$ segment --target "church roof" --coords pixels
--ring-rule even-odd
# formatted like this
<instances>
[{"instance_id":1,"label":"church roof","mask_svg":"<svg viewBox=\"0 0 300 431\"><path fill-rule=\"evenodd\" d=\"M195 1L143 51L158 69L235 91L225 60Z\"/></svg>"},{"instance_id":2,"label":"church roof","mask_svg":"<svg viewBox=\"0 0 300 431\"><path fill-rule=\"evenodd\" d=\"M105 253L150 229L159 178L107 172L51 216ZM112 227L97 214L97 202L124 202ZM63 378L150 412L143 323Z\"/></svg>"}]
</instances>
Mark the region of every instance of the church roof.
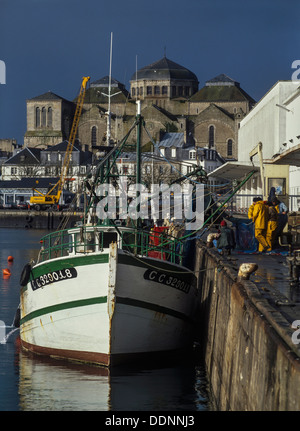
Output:
<instances>
[{"instance_id":1,"label":"church roof","mask_svg":"<svg viewBox=\"0 0 300 431\"><path fill-rule=\"evenodd\" d=\"M250 96L241 88L239 83L230 78L226 74L221 74L216 77L206 82L206 85L198 91L198 92L191 96L190 101L193 102L238 102L247 101L251 103L255 103L254 99Z\"/></svg>"},{"instance_id":2,"label":"church roof","mask_svg":"<svg viewBox=\"0 0 300 431\"><path fill-rule=\"evenodd\" d=\"M235 85L239 87L241 85L236 81L224 74L221 74L216 77L208 81L206 81L206 86L219 85L228 85L232 86Z\"/></svg>"},{"instance_id":3,"label":"church roof","mask_svg":"<svg viewBox=\"0 0 300 431\"><path fill-rule=\"evenodd\" d=\"M49 91L41 95L39 95L33 98L32 98L28 100L43 101L63 100L67 100L62 97L61 97L49 90ZM68 100L67 102L69 102Z\"/></svg>"},{"instance_id":4,"label":"church roof","mask_svg":"<svg viewBox=\"0 0 300 431\"><path fill-rule=\"evenodd\" d=\"M192 80L198 83L198 80L195 74L186 68L170 60L166 57L163 58L149 65L142 68L132 75L131 80L133 81L143 79L151 80L172 79L188 80Z\"/></svg>"},{"instance_id":5,"label":"church roof","mask_svg":"<svg viewBox=\"0 0 300 431\"><path fill-rule=\"evenodd\" d=\"M91 82L90 87L109 87L109 76L106 76L102 78L95 81ZM112 77L111 78L111 87L125 88L124 87L124 85L117 80Z\"/></svg>"},{"instance_id":6,"label":"church roof","mask_svg":"<svg viewBox=\"0 0 300 431\"><path fill-rule=\"evenodd\" d=\"M107 104L108 102L109 80L109 75L92 82L89 87L86 91L85 98L85 103ZM130 97L129 93L126 89L124 84L121 83L117 80L112 77L111 80L111 103L123 103L127 101ZM73 101L76 102L77 98Z\"/></svg>"}]
</instances>

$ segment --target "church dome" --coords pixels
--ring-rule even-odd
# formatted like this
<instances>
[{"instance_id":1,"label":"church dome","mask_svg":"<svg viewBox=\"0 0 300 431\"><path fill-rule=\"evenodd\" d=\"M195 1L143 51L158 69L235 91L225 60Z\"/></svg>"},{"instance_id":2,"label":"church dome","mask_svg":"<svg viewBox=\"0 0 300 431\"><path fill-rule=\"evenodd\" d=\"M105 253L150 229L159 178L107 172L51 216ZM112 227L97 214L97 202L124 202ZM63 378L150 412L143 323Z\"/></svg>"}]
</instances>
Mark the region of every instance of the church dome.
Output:
<instances>
[{"instance_id":1,"label":"church dome","mask_svg":"<svg viewBox=\"0 0 300 431\"><path fill-rule=\"evenodd\" d=\"M131 79L132 81L141 80L185 80L194 81L198 83L198 79L194 73L182 66L172 61L165 57L149 65L144 67L133 74Z\"/></svg>"}]
</instances>

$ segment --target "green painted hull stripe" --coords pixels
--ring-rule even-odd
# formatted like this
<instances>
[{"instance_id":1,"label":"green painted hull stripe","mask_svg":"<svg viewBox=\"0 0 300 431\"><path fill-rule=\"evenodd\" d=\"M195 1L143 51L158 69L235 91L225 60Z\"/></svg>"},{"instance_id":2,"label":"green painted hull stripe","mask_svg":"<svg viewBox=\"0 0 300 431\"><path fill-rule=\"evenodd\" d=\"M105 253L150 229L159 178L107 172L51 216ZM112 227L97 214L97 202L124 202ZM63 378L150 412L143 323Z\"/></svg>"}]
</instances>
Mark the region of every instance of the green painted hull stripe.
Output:
<instances>
[{"instance_id":1,"label":"green painted hull stripe","mask_svg":"<svg viewBox=\"0 0 300 431\"><path fill-rule=\"evenodd\" d=\"M107 298L105 295L104 297L88 298L90 299L79 300L67 302L46 307L36 310L23 317L20 321L21 325L28 321L33 319L50 313L64 310L68 309L75 308L92 305L105 303L107 302Z\"/></svg>"}]
</instances>

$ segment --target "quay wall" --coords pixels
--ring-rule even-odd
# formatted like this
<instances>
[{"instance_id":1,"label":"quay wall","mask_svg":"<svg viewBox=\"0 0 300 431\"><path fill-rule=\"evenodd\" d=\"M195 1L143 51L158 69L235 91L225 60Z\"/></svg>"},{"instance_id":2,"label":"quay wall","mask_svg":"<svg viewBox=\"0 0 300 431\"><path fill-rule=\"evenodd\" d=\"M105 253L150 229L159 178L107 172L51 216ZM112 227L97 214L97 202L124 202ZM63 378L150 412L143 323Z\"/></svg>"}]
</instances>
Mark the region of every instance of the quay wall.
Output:
<instances>
[{"instance_id":1,"label":"quay wall","mask_svg":"<svg viewBox=\"0 0 300 431\"><path fill-rule=\"evenodd\" d=\"M299 352L291 338L293 331L290 325L279 311L271 306L267 300L263 298L255 284L249 280L239 280L237 269L227 263L217 251L199 243L197 246L195 271L199 271L198 282L202 288L200 309L199 336L204 349L203 353L208 375L217 410L224 411L300 411L300 367Z\"/></svg>"},{"instance_id":2,"label":"quay wall","mask_svg":"<svg viewBox=\"0 0 300 431\"><path fill-rule=\"evenodd\" d=\"M68 214L62 212L34 211L10 210L0 210L0 228L21 228L48 229L50 230L59 228L64 223L64 228L68 228L74 225L75 222L80 220L80 217L84 214L76 212Z\"/></svg>"}]
</instances>

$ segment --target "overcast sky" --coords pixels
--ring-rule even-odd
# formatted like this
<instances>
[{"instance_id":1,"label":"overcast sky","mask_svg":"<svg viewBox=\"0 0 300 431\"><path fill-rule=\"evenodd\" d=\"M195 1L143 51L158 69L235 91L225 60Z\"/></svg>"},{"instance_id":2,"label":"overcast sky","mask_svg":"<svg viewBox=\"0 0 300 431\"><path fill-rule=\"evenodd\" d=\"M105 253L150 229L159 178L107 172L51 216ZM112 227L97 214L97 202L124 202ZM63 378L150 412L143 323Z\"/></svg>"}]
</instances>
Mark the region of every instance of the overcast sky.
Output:
<instances>
[{"instance_id":1,"label":"overcast sky","mask_svg":"<svg viewBox=\"0 0 300 431\"><path fill-rule=\"evenodd\" d=\"M79 92L82 76L91 76L91 82L109 74L110 36L113 32L113 53L112 76L129 87L129 81L136 70L136 58L138 69L162 58L165 52L169 59L189 69L197 75L200 89L210 79L222 73L241 83L242 88L257 101L279 80L290 80L294 71L291 64L300 58L299 22L300 10L300 0L150 0L115 0L111 1L95 0L0 0L0 59L6 64L6 84L0 84L0 138L16 138L21 145L26 128L26 100L44 93L49 90L69 100L73 100Z\"/></svg>"}]
</instances>

